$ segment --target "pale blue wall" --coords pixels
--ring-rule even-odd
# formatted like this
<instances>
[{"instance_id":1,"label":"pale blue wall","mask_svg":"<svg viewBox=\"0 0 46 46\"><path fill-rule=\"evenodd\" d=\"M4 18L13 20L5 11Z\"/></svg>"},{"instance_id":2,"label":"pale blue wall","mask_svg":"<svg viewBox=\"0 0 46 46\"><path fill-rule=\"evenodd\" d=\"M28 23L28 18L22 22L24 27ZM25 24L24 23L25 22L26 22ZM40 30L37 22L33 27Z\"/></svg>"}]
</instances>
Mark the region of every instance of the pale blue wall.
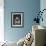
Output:
<instances>
[{"instance_id":1,"label":"pale blue wall","mask_svg":"<svg viewBox=\"0 0 46 46\"><path fill-rule=\"evenodd\" d=\"M43 12L42 18L43 16L43 23L41 20L40 25L41 25L46 27L46 10ZM40 10L43 11L41 10L46 9L46 4L46 0L41 0L40 3Z\"/></svg>"},{"instance_id":2,"label":"pale blue wall","mask_svg":"<svg viewBox=\"0 0 46 46\"><path fill-rule=\"evenodd\" d=\"M25 36L30 30L31 32L32 22L33 18L37 15L35 13L39 8L40 10L40 0L4 0L4 26L5 30L4 28L5 32L4 34L5 36L5 40L12 41L17 41L21 38ZM21 12L22 10L24 13L24 27L22 28L11 28L11 12L12 12L16 11L14 12L19 11Z\"/></svg>"}]
</instances>

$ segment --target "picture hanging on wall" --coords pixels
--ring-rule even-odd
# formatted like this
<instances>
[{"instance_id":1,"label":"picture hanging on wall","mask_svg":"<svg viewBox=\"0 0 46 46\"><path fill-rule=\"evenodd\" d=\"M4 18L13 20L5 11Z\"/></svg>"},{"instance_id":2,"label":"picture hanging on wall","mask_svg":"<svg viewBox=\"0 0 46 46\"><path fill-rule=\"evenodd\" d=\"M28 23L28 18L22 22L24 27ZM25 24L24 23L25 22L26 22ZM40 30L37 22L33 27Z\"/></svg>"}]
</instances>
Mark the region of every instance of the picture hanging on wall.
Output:
<instances>
[{"instance_id":1,"label":"picture hanging on wall","mask_svg":"<svg viewBox=\"0 0 46 46\"><path fill-rule=\"evenodd\" d=\"M23 27L24 25L24 12L11 12L11 27Z\"/></svg>"}]
</instances>

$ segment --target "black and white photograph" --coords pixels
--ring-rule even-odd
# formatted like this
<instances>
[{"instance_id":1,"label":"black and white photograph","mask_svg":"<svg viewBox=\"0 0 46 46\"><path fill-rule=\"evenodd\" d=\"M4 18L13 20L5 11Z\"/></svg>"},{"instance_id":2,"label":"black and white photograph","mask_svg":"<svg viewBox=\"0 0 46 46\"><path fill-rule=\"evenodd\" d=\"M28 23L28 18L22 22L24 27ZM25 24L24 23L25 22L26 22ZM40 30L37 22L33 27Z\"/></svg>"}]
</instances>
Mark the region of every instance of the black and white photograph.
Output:
<instances>
[{"instance_id":1,"label":"black and white photograph","mask_svg":"<svg viewBox=\"0 0 46 46\"><path fill-rule=\"evenodd\" d=\"M14 27L23 27L24 17L24 12L11 12L11 26Z\"/></svg>"}]
</instances>

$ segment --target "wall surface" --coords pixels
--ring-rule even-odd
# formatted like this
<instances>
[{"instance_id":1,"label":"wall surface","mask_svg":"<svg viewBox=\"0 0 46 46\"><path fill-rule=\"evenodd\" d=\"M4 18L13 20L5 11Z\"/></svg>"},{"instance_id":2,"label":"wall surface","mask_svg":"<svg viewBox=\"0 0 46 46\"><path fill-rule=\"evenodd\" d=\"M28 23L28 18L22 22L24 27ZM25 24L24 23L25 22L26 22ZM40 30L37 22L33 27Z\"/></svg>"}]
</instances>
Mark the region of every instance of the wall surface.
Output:
<instances>
[{"instance_id":1,"label":"wall surface","mask_svg":"<svg viewBox=\"0 0 46 46\"><path fill-rule=\"evenodd\" d=\"M5 40L10 41L17 41L21 38L25 36L30 30L31 32L32 26L32 22L34 18L35 17L36 17L35 11L36 12L38 12L40 8L40 0L4 0L4 32ZM22 28L12 28L11 25L11 12L16 12L18 11L22 12L20 11L24 12L24 27Z\"/></svg>"},{"instance_id":2,"label":"wall surface","mask_svg":"<svg viewBox=\"0 0 46 46\"><path fill-rule=\"evenodd\" d=\"M40 25L41 25L46 27L46 10L44 10L42 17L43 17L43 23L41 20ZM40 8L42 12L43 9L46 9L46 0L41 0L40 3Z\"/></svg>"}]
</instances>

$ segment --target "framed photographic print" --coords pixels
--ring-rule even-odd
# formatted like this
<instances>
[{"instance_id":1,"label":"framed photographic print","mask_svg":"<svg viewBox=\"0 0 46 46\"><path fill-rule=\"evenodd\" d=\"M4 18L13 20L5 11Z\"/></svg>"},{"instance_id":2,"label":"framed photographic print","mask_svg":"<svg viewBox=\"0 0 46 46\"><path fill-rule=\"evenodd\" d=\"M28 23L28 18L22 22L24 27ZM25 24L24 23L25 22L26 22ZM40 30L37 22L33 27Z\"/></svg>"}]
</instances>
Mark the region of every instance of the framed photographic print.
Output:
<instances>
[{"instance_id":1,"label":"framed photographic print","mask_svg":"<svg viewBox=\"0 0 46 46\"><path fill-rule=\"evenodd\" d=\"M24 12L11 12L11 27L23 27L24 25Z\"/></svg>"}]
</instances>

